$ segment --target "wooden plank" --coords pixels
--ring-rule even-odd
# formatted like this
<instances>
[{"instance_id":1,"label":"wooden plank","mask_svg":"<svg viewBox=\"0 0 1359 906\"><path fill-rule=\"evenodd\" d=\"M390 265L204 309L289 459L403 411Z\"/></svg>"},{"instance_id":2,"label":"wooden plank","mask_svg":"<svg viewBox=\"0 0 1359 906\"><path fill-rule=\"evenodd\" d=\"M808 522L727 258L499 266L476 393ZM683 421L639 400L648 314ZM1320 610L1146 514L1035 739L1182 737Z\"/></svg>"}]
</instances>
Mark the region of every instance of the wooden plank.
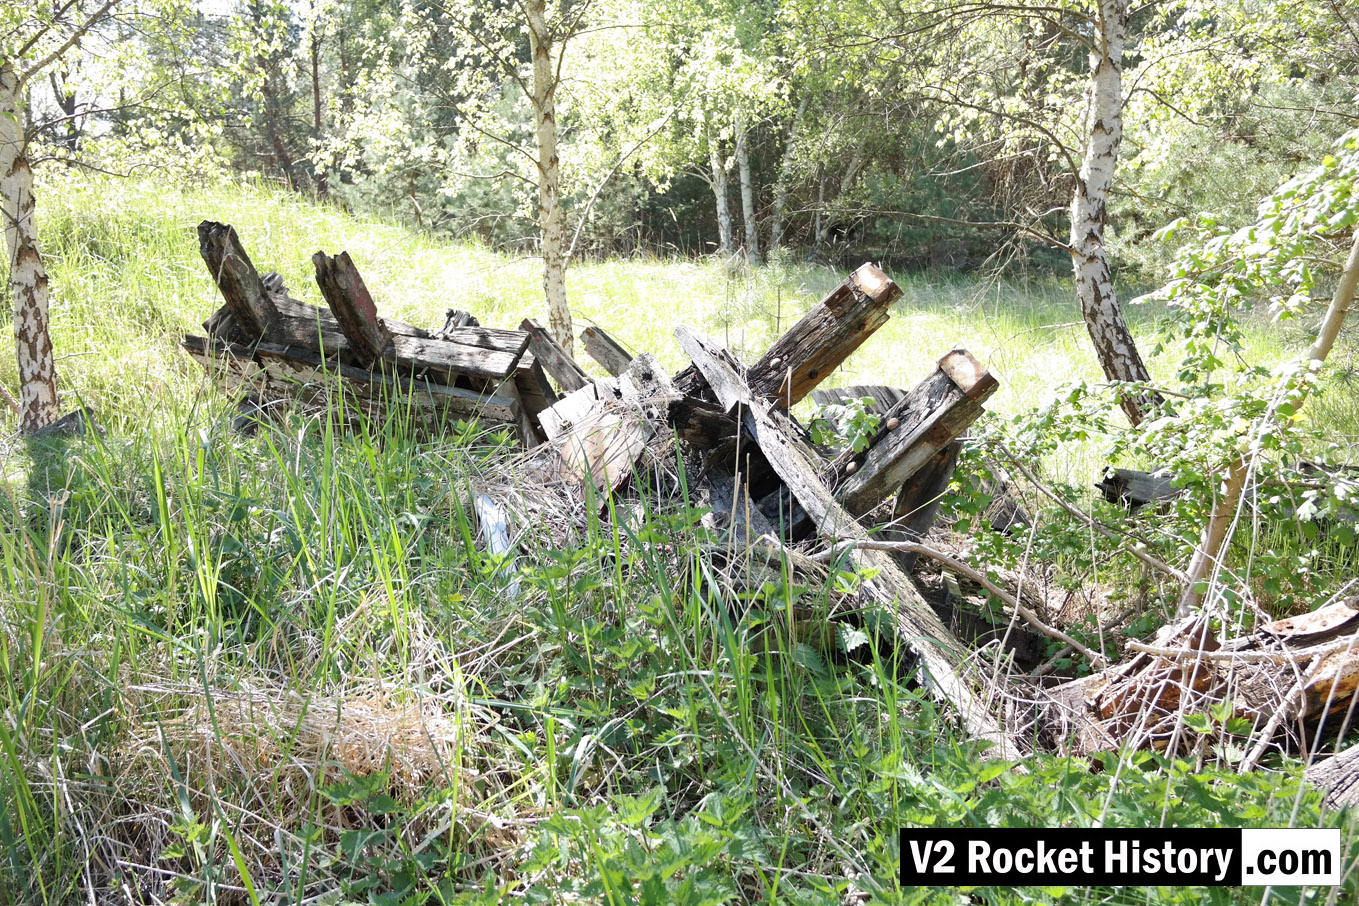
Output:
<instances>
[{"instance_id":1,"label":"wooden plank","mask_svg":"<svg viewBox=\"0 0 1359 906\"><path fill-rule=\"evenodd\" d=\"M279 312L286 317L298 318L310 323L320 323L326 330L342 334L339 323L334 314L327 308L322 308L291 298L284 289L277 291L270 289L271 298ZM384 324L392 334L397 335L424 338L431 338L431 332L411 324L391 318L383 318ZM266 274L266 287L269 287L269 277L277 275Z\"/></svg>"},{"instance_id":2,"label":"wooden plank","mask_svg":"<svg viewBox=\"0 0 1359 906\"><path fill-rule=\"evenodd\" d=\"M195 360L200 362L227 392L254 391L264 400L301 397L305 400L324 400L332 390L341 389L352 393L368 412L376 413L389 403L409 397L414 404L432 417L444 412L459 418L476 418L513 425L518 424L519 406L505 393L482 393L411 377L376 373L330 360L311 350L268 343L244 344L191 336L183 337L182 346Z\"/></svg>"},{"instance_id":3,"label":"wooden plank","mask_svg":"<svg viewBox=\"0 0 1359 906\"><path fill-rule=\"evenodd\" d=\"M530 319L524 319L519 329L530 334L529 348L542 366L566 393L577 391L588 384L589 380L584 371L542 326Z\"/></svg>"},{"instance_id":4,"label":"wooden plank","mask_svg":"<svg viewBox=\"0 0 1359 906\"><path fill-rule=\"evenodd\" d=\"M257 270L245 250L235 230L229 225L205 220L198 225L201 255L238 325L248 336L277 342L279 338L279 313Z\"/></svg>"},{"instance_id":5,"label":"wooden plank","mask_svg":"<svg viewBox=\"0 0 1359 906\"><path fill-rule=\"evenodd\" d=\"M378 314L375 303L361 276L348 253L343 251L333 258L321 251L317 251L312 258L318 285L327 304L334 315L355 356L365 364L382 357L392 343L393 335Z\"/></svg>"},{"instance_id":6,"label":"wooden plank","mask_svg":"<svg viewBox=\"0 0 1359 906\"><path fill-rule=\"evenodd\" d=\"M542 435L541 419L541 414L559 401L558 396L548 380L545 373L531 353L525 353L514 373L514 380L521 402L526 414Z\"/></svg>"},{"instance_id":7,"label":"wooden plank","mask_svg":"<svg viewBox=\"0 0 1359 906\"><path fill-rule=\"evenodd\" d=\"M515 381L508 380L499 388L499 392L514 400L517 411L516 428L521 442L525 449L531 449L540 445L543 441L533 419L526 412Z\"/></svg>"},{"instance_id":8,"label":"wooden plank","mask_svg":"<svg viewBox=\"0 0 1359 906\"><path fill-rule=\"evenodd\" d=\"M999 387L996 379L965 350L955 349L940 359L938 369L914 388L888 413L867 451L859 455L850 451L834 460L827 470L829 481L841 480L837 488L837 497L852 514L860 515L874 508L969 426L982 412L982 403Z\"/></svg>"},{"instance_id":9,"label":"wooden plank","mask_svg":"<svg viewBox=\"0 0 1359 906\"><path fill-rule=\"evenodd\" d=\"M581 334L581 339L587 354L603 367L613 376L618 376L626 372L633 357L626 349L598 326L589 326Z\"/></svg>"},{"instance_id":10,"label":"wooden plank","mask_svg":"<svg viewBox=\"0 0 1359 906\"><path fill-rule=\"evenodd\" d=\"M739 408L741 421L802 507L812 516L822 534L836 541L867 539L866 531L835 499L818 476L813 452L798 440L792 419L744 385L727 352L683 325L674 332L681 345L724 407ZM961 720L974 736L994 742L1001 758L1021 758L1021 748L995 721L986 703L960 673L968 653L944 625L892 559L883 552L855 548L848 555L860 569L877 571L862 587L865 593L893 610L898 638L918 656L931 689L958 709Z\"/></svg>"}]
</instances>

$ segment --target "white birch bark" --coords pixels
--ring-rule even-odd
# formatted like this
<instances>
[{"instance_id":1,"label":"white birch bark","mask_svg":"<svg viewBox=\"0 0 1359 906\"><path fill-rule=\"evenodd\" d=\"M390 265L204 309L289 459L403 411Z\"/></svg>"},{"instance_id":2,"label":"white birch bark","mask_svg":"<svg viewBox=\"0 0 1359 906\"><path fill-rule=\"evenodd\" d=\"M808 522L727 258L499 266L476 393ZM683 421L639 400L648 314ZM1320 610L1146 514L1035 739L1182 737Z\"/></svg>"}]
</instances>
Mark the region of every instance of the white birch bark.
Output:
<instances>
[{"instance_id":1,"label":"white birch bark","mask_svg":"<svg viewBox=\"0 0 1359 906\"><path fill-rule=\"evenodd\" d=\"M59 415L54 356L49 331L49 282L38 244L34 214L33 176L27 157L27 141L22 124L24 120L23 88L20 76L10 61L0 61L0 208L9 258L16 350L21 389L20 402L22 430L30 433L54 421Z\"/></svg>"},{"instance_id":2,"label":"white birch bark","mask_svg":"<svg viewBox=\"0 0 1359 906\"><path fill-rule=\"evenodd\" d=\"M768 250L771 256L780 248L785 225L785 215L790 184L790 179L799 131L808 103L810 92L804 92L801 97L793 120L789 127L777 181L771 219L770 238Z\"/></svg>"},{"instance_id":3,"label":"white birch bark","mask_svg":"<svg viewBox=\"0 0 1359 906\"><path fill-rule=\"evenodd\" d=\"M755 194L747 144L747 129L743 123L738 130L735 143L735 152L738 168L743 219L745 252L748 263L753 264L760 260L758 232L755 205Z\"/></svg>"},{"instance_id":4,"label":"white birch bark","mask_svg":"<svg viewBox=\"0 0 1359 906\"><path fill-rule=\"evenodd\" d=\"M1086 324L1104 374L1111 380L1145 382L1151 380L1124 320L1112 281L1111 267L1104 245L1107 201L1116 168L1122 137L1123 99L1121 73L1128 22L1130 0L1100 0L1094 48L1090 55L1091 72L1084 121L1085 150L1072 201L1070 242L1076 292ZM1124 411L1134 426L1142 420L1145 401L1128 396L1123 403Z\"/></svg>"},{"instance_id":5,"label":"white birch bark","mask_svg":"<svg viewBox=\"0 0 1359 906\"><path fill-rule=\"evenodd\" d=\"M556 75L553 64L552 37L546 17L546 0L527 0L524 6L528 22L533 76L531 101L534 109L538 160L539 218L544 275L544 288L549 317L549 330L567 352L573 350L573 324L566 293L565 280L566 259L564 255L565 217L560 198L560 171L555 114Z\"/></svg>"},{"instance_id":6,"label":"white birch bark","mask_svg":"<svg viewBox=\"0 0 1359 906\"><path fill-rule=\"evenodd\" d=\"M707 132L710 165L712 173L712 180L711 184L715 199L719 238L718 252L724 256L732 253L734 247L732 221L728 200L728 188L726 172L726 164L723 160L718 145L718 140L709 126Z\"/></svg>"}]
</instances>

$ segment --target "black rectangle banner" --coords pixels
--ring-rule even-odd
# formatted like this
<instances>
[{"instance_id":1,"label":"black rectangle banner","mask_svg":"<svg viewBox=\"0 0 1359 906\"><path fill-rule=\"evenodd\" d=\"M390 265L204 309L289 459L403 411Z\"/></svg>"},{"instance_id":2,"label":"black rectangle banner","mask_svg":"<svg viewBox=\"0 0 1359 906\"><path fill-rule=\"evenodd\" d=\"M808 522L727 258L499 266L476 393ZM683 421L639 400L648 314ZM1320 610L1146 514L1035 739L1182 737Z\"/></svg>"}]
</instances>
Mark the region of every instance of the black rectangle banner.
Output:
<instances>
[{"instance_id":1,"label":"black rectangle banner","mask_svg":"<svg viewBox=\"0 0 1359 906\"><path fill-rule=\"evenodd\" d=\"M1122 829L1089 828L1033 829L1007 828L957 829L907 828L901 831L901 883L905 886L1121 885L1238 885L1242 883L1242 830L1214 828Z\"/></svg>"}]
</instances>

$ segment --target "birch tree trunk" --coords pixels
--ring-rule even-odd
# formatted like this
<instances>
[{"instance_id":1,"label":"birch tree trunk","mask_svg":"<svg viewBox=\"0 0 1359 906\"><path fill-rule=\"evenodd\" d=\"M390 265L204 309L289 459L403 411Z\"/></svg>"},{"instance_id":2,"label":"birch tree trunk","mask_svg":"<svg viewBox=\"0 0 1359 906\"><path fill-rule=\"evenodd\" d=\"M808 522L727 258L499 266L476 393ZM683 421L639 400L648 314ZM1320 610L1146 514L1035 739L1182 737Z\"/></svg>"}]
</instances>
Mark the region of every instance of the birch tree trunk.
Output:
<instances>
[{"instance_id":1,"label":"birch tree trunk","mask_svg":"<svg viewBox=\"0 0 1359 906\"><path fill-rule=\"evenodd\" d=\"M528 21L533 74L531 103L534 109L538 160L539 222L544 273L544 287L548 310L550 331L559 344L570 353L573 348L573 325L566 294L564 245L565 219L560 197L560 172L555 115L555 93L558 85L552 57L553 38L546 17L546 0L527 0L524 7Z\"/></svg>"},{"instance_id":2,"label":"birch tree trunk","mask_svg":"<svg viewBox=\"0 0 1359 906\"><path fill-rule=\"evenodd\" d=\"M753 264L760 260L758 233L755 205L755 195L747 144L747 129L743 123L737 132L735 144L735 154L738 166L744 233L745 252L748 263Z\"/></svg>"},{"instance_id":3,"label":"birch tree trunk","mask_svg":"<svg viewBox=\"0 0 1359 906\"><path fill-rule=\"evenodd\" d=\"M54 421L59 415L54 356L49 331L49 289L48 278L38 246L34 216L33 176L26 155L26 137L22 124L24 120L23 87L18 73L10 61L0 61L0 209L9 257L16 351L21 389L21 428L30 433Z\"/></svg>"},{"instance_id":4,"label":"birch tree trunk","mask_svg":"<svg viewBox=\"0 0 1359 906\"><path fill-rule=\"evenodd\" d=\"M733 233L731 213L728 205L726 167L718 147L718 139L713 134L710 127L706 127L709 151L709 160L712 173L712 187L715 199L719 238L718 252L723 255L730 255L733 251Z\"/></svg>"},{"instance_id":5,"label":"birch tree trunk","mask_svg":"<svg viewBox=\"0 0 1359 906\"><path fill-rule=\"evenodd\" d=\"M810 92L804 92L801 97L793 120L789 127L777 181L771 219L770 238L768 252L772 256L780 247L785 224L784 220L789 190L790 177L796 145L801 123L807 107Z\"/></svg>"},{"instance_id":6,"label":"birch tree trunk","mask_svg":"<svg viewBox=\"0 0 1359 906\"><path fill-rule=\"evenodd\" d=\"M1100 0L1094 48L1089 56L1091 73L1084 120L1085 149L1071 205L1071 228L1070 243L1076 292L1086 324L1104 374L1112 381L1148 382L1150 377L1124 320L1113 285L1109 260L1104 245L1107 201L1117 163L1122 136L1123 98L1121 72L1129 13L1129 0ZM1133 425L1141 423L1146 400L1129 397L1123 400L1123 409Z\"/></svg>"}]
</instances>

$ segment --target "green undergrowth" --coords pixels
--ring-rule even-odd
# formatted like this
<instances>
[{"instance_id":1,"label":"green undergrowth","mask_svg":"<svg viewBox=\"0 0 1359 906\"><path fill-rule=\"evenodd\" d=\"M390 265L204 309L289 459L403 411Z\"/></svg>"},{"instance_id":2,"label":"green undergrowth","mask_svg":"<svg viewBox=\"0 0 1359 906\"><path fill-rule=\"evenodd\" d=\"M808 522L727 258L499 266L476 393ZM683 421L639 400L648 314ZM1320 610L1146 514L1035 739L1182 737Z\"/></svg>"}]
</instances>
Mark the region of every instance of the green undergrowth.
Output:
<instances>
[{"instance_id":1,"label":"green undergrowth","mask_svg":"<svg viewBox=\"0 0 1359 906\"><path fill-rule=\"evenodd\" d=\"M469 310L488 326L515 327L525 316L543 320L540 261L472 244L449 244L372 216L358 216L262 185L224 184L191 187L83 176L74 171L48 169L39 187L37 219L53 286L53 332L61 384L68 397L84 399L116 432L200 403L212 395L197 366L177 349L178 337L198 326L221 302L198 253L195 227L206 218L234 224L259 269L280 271L294 296L319 304L310 259L315 250L349 250L384 314L419 324L440 325L446 308ZM827 383L911 386L928 374L939 357L954 347L967 347L1000 376L1001 386L988 408L1008 417L1044 404L1068 381L1101 379L1067 282L1048 279L986 279L951 273L893 273L903 292L890 320ZM568 273L568 290L578 329L597 323L633 351L651 351L671 367L683 364L671 332L676 324L691 322L751 361L845 275L842 270L787 261L751 269L718 261L643 258L575 262ZM1339 437L1359 437L1359 414L1348 391L1355 362L1347 346L1338 352L1337 390L1315 400L1309 412ZM1272 325L1262 318L1249 324L1246 354L1270 365L1307 344L1307 328ZM1100 444L1069 444L1051 458L1051 470L1080 484L1096 479L1103 462ZM1165 321L1157 306L1130 305L1126 315L1148 351ZM1172 386L1174 351L1150 357L1154 377ZM17 387L13 360L0 356L0 382Z\"/></svg>"},{"instance_id":2,"label":"green undergrowth","mask_svg":"<svg viewBox=\"0 0 1359 906\"><path fill-rule=\"evenodd\" d=\"M511 566L484 555L468 508L471 495L496 480L507 438L460 425L420 436L398 416L337 431L332 417L295 415L249 439L230 432L225 410L181 412L182 425L28 446L23 481L6 487L0 549L0 887L7 902L67 903L88 896L134 902L490 903L503 901L621 903L1221 903L1259 901L1259 891L1232 889L901 890L896 883L900 826L1344 826L1351 855L1356 841L1351 817L1323 811L1290 762L1242 777L1154 756L1026 759L1023 772L961 737L875 629L877 614L843 612L854 573L796 582L785 568L758 577L720 569L684 488L644 492L637 507L573 519L509 500L519 550ZM1326 902L1327 891L1278 890L1272 902ZM1352 870L1337 900L1349 903L1357 884Z\"/></svg>"}]
</instances>

